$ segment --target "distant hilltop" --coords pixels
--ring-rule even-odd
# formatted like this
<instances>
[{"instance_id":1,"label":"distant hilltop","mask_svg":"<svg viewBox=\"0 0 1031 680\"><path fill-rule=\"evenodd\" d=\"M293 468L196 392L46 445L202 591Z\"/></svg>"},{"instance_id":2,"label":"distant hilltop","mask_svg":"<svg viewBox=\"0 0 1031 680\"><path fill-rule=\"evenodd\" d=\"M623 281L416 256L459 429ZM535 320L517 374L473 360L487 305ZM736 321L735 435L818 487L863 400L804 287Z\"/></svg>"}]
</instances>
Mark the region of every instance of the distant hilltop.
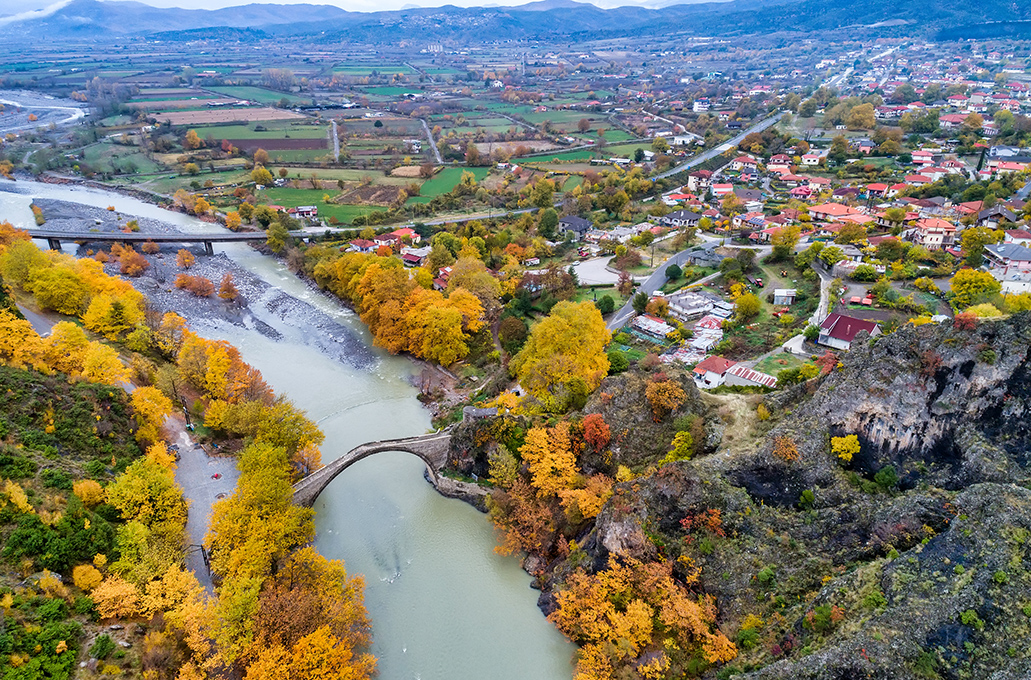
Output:
<instances>
[{"instance_id":1,"label":"distant hilltop","mask_svg":"<svg viewBox=\"0 0 1031 680\"><path fill-rule=\"evenodd\" d=\"M606 8L572 0L543 0L513 7L409 7L392 11L351 12L332 5L299 4L295 5L255 4L212 10L157 8L136 1L73 0L44 9L0 18L0 36L22 40L43 37L49 40L102 39L106 37L148 37L159 33L164 40L178 32L193 31L186 39L234 35L238 38L307 38L316 42L396 43L401 37L474 43L507 40L581 40L605 38L692 35L743 35L835 32L853 34L955 39L1031 33L1031 4L992 0L974 4L941 0L740 0L692 4L671 0L650 0L651 8L637 6ZM257 31L253 33L233 33L228 29Z\"/></svg>"}]
</instances>

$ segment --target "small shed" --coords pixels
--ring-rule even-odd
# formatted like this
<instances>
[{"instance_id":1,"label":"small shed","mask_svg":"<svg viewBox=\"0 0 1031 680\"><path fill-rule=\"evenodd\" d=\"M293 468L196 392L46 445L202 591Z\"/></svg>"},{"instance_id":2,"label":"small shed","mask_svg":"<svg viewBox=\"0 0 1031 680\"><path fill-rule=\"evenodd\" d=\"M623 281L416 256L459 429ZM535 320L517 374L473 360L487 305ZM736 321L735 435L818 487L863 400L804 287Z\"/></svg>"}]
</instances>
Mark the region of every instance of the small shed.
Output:
<instances>
[{"instance_id":1,"label":"small shed","mask_svg":"<svg viewBox=\"0 0 1031 680\"><path fill-rule=\"evenodd\" d=\"M774 289L774 296L773 305L790 305L794 304L797 294L797 289Z\"/></svg>"}]
</instances>

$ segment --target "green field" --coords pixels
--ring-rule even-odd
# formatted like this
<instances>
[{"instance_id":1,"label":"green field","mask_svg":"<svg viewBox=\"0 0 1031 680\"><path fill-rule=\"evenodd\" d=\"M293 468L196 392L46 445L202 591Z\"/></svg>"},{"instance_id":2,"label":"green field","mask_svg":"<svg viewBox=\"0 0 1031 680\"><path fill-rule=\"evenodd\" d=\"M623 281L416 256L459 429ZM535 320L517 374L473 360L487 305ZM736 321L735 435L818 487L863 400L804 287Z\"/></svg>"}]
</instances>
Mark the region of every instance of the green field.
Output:
<instances>
[{"instance_id":1,"label":"green field","mask_svg":"<svg viewBox=\"0 0 1031 680\"><path fill-rule=\"evenodd\" d=\"M486 177L489 172L489 168L446 168L437 173L434 177L426 181L421 188L421 196L431 198L451 191L461 180L462 173L467 171L473 173L476 177L477 181L481 181Z\"/></svg>"},{"instance_id":2,"label":"green field","mask_svg":"<svg viewBox=\"0 0 1031 680\"><path fill-rule=\"evenodd\" d=\"M299 150L269 150L270 164L279 163L309 163L316 162L326 159L334 162L332 149Z\"/></svg>"},{"instance_id":3,"label":"green field","mask_svg":"<svg viewBox=\"0 0 1031 680\"><path fill-rule=\"evenodd\" d=\"M295 207L303 205L314 205L318 206L320 218L328 219L334 217L341 222L350 223L356 216L387 210L383 207L363 205L344 205L328 204L322 199L326 195L335 193L329 190L277 188L272 188L261 191L255 199L262 203L281 205L285 207Z\"/></svg>"},{"instance_id":4,"label":"green field","mask_svg":"<svg viewBox=\"0 0 1031 680\"><path fill-rule=\"evenodd\" d=\"M639 143L616 145L609 146L602 150L606 157L611 157L615 156L622 157L632 157L634 153L637 149L651 150L651 144L648 142L641 142Z\"/></svg>"},{"instance_id":5,"label":"green field","mask_svg":"<svg viewBox=\"0 0 1031 680\"><path fill-rule=\"evenodd\" d=\"M127 146L106 142L100 142L87 146L82 151L84 162L96 171L123 174L143 174L159 172L162 168L148 157L137 147Z\"/></svg>"},{"instance_id":6,"label":"green field","mask_svg":"<svg viewBox=\"0 0 1031 680\"><path fill-rule=\"evenodd\" d=\"M417 93L421 91L421 88L415 85L409 87L393 86L375 86L363 87L362 90L372 94L391 97L396 96L400 96L409 93Z\"/></svg>"},{"instance_id":7,"label":"green field","mask_svg":"<svg viewBox=\"0 0 1031 680\"><path fill-rule=\"evenodd\" d=\"M305 104L311 103L310 99L304 98L259 87L247 86L223 86L219 87L206 88L208 91L234 98L251 100L264 104L276 104L285 98L292 104L300 103Z\"/></svg>"},{"instance_id":8,"label":"green field","mask_svg":"<svg viewBox=\"0 0 1031 680\"><path fill-rule=\"evenodd\" d=\"M604 138L608 143L621 142L636 138L635 136L623 130L617 129L607 129L604 134ZM592 136L598 137L597 135L592 133Z\"/></svg>"},{"instance_id":9,"label":"green field","mask_svg":"<svg viewBox=\"0 0 1031 680\"><path fill-rule=\"evenodd\" d=\"M382 75L399 74L414 74L414 70L403 64L378 64L356 63L342 63L333 68L333 73L354 76L371 76L374 72Z\"/></svg>"},{"instance_id":10,"label":"green field","mask_svg":"<svg viewBox=\"0 0 1031 680\"><path fill-rule=\"evenodd\" d=\"M523 163L551 162L556 160L561 161L566 161L589 160L597 156L597 152L588 149L550 154L545 154L524 158Z\"/></svg>"},{"instance_id":11,"label":"green field","mask_svg":"<svg viewBox=\"0 0 1031 680\"><path fill-rule=\"evenodd\" d=\"M568 176L561 185L560 190L563 191L570 191L582 182L582 178L578 176Z\"/></svg>"},{"instance_id":12,"label":"green field","mask_svg":"<svg viewBox=\"0 0 1031 680\"><path fill-rule=\"evenodd\" d=\"M307 124L303 125L294 124L290 121L268 121L257 123L216 125L198 126L194 128L200 137L204 138L210 133L217 139L280 139L289 138L308 139L325 138L328 133L328 126L322 124L316 125ZM256 127L262 127L264 130L257 130Z\"/></svg>"}]
</instances>

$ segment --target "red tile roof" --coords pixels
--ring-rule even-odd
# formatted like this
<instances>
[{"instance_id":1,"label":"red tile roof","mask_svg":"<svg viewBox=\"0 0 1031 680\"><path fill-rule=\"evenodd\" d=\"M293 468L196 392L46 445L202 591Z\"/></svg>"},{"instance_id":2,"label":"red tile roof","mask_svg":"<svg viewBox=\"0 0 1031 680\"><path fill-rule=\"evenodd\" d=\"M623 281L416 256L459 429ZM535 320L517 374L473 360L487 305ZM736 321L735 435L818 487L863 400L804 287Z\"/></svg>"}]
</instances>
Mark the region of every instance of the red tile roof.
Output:
<instances>
[{"instance_id":1,"label":"red tile roof","mask_svg":"<svg viewBox=\"0 0 1031 680\"><path fill-rule=\"evenodd\" d=\"M859 319L835 313L828 316L821 325L820 328L828 331L829 337L851 343L859 332L866 331L872 334L877 327L876 322Z\"/></svg>"},{"instance_id":2,"label":"red tile roof","mask_svg":"<svg viewBox=\"0 0 1031 680\"><path fill-rule=\"evenodd\" d=\"M703 374L708 371L721 375L725 374L736 362L714 355L707 358L697 364L694 370L695 373Z\"/></svg>"}]
</instances>

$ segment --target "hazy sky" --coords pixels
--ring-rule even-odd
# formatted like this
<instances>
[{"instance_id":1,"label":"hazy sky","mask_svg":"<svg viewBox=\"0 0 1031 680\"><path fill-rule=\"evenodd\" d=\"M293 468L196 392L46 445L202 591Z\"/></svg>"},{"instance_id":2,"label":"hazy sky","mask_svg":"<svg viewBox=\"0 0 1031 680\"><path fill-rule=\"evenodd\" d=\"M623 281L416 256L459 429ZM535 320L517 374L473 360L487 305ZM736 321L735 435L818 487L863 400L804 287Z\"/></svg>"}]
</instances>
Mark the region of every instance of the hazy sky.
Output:
<instances>
[{"instance_id":1,"label":"hazy sky","mask_svg":"<svg viewBox=\"0 0 1031 680\"><path fill-rule=\"evenodd\" d=\"M331 4L350 11L372 11L390 9L399 9L406 6L420 6L431 7L449 4L461 6L521 5L531 0L274 0L270 1L264 0L260 4L293 4L306 2L310 4ZM160 7L179 7L193 9L213 9L230 6L249 4L247 0L146 0L145 4ZM54 5L54 0L20 0L15 8L12 3L0 1L0 16L45 9ZM636 5L646 6L657 4L654 0L588 0L599 6L610 7ZM679 0L684 4L700 0Z\"/></svg>"}]
</instances>

